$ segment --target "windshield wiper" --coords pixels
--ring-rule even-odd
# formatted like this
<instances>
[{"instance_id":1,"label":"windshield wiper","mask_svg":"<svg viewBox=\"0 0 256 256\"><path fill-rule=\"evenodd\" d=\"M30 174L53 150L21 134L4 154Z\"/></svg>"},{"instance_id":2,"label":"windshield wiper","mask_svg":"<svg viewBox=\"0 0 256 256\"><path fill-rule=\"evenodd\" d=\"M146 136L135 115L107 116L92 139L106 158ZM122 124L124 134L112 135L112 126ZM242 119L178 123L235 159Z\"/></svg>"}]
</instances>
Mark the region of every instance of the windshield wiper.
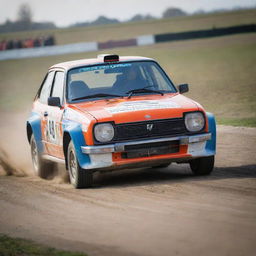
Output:
<instances>
[{"instance_id":1,"label":"windshield wiper","mask_svg":"<svg viewBox=\"0 0 256 256\"><path fill-rule=\"evenodd\" d=\"M72 99L72 101L75 100L89 99L92 98L102 98L110 96L113 97L124 97L121 95L112 94L100 93L96 93L98 94L93 94L85 96Z\"/></svg>"},{"instance_id":2,"label":"windshield wiper","mask_svg":"<svg viewBox=\"0 0 256 256\"><path fill-rule=\"evenodd\" d=\"M136 89L131 90L126 93L127 95L128 93L128 98L130 98L133 94L138 93L150 92L155 93L161 94L163 97L164 93L163 92L156 90L148 89L148 85L147 87Z\"/></svg>"}]
</instances>

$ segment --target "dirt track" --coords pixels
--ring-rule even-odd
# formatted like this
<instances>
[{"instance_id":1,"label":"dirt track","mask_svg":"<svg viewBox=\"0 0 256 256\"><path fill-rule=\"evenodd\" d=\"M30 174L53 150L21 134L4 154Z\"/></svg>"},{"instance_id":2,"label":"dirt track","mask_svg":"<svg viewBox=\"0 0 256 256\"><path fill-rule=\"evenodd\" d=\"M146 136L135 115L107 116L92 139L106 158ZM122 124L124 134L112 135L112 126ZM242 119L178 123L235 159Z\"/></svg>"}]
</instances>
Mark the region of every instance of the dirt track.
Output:
<instances>
[{"instance_id":1,"label":"dirt track","mask_svg":"<svg viewBox=\"0 0 256 256\"><path fill-rule=\"evenodd\" d=\"M27 177L0 176L0 233L4 233L33 240L64 249L86 251L90 255L256 255L256 145L256 128L239 128L218 126L219 133L218 140L218 151L215 170L210 177L193 177L186 165L172 165L165 169L155 171L151 169L119 172L98 176L95 188L83 190L74 190L70 184L63 183L59 177L51 181L41 180L31 175ZM7 128L18 123L22 117L18 117L1 125L1 145L8 152L13 151L17 157L13 163L26 170L30 175L30 167L29 148L25 141L24 128L15 127L21 132L11 132Z\"/></svg>"}]
</instances>

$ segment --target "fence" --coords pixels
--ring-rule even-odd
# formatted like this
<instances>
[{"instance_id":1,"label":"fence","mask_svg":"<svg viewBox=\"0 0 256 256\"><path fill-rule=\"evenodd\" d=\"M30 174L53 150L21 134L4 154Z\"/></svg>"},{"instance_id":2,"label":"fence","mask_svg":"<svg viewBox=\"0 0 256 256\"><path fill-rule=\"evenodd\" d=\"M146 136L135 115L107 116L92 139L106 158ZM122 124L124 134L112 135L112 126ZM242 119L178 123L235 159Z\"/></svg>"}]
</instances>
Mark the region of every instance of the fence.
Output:
<instances>
[{"instance_id":1,"label":"fence","mask_svg":"<svg viewBox=\"0 0 256 256\"><path fill-rule=\"evenodd\" d=\"M189 31L187 32L171 33L152 35L143 35L136 38L129 39L123 40L113 40L105 42L88 42L63 45L48 46L42 47L23 49L18 49L2 51L0 53L0 60L17 59L30 58L46 56L58 55L96 51L104 49L108 49L122 47L135 46L139 46L148 45L170 41L184 40L201 38L205 38L235 34L244 33L256 32L256 24L252 24L250 25L245 25L222 28L215 28L207 30Z\"/></svg>"}]
</instances>

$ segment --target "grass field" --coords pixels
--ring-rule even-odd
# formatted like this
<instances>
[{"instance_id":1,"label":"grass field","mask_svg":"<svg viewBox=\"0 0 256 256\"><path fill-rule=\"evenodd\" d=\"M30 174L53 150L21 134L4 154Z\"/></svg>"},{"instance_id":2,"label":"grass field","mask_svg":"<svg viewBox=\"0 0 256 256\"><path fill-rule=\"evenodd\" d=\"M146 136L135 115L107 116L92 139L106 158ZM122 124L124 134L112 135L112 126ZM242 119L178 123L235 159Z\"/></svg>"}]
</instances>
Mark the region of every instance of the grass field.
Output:
<instances>
[{"instance_id":1,"label":"grass field","mask_svg":"<svg viewBox=\"0 0 256 256\"><path fill-rule=\"evenodd\" d=\"M47 247L33 242L28 240L16 238L12 238L8 236L0 234L0 255L3 256L87 256L84 253L70 252Z\"/></svg>"},{"instance_id":2,"label":"grass field","mask_svg":"<svg viewBox=\"0 0 256 256\"><path fill-rule=\"evenodd\" d=\"M46 30L14 33L0 34L0 40L5 39L12 39L19 38L21 39L43 35L53 34L56 38L57 44L65 44L86 41L103 41L119 39L125 39L134 37L145 34L158 34L170 32L176 32L203 29L209 29L215 27L222 27L256 23L256 8L251 10L243 10L230 12L210 14L198 15L157 20L141 22L110 25L90 27L66 29Z\"/></svg>"},{"instance_id":3,"label":"grass field","mask_svg":"<svg viewBox=\"0 0 256 256\"><path fill-rule=\"evenodd\" d=\"M186 95L201 103L207 111L213 112L216 116L219 123L233 125L256 126L256 42L256 33L243 34L203 39L191 40L158 44L149 46L122 48L104 51L104 52L115 53L122 55L137 55L151 57L157 60L164 68L170 76L176 85L183 83L190 83L190 92ZM34 96L49 66L59 62L77 59L94 57L103 52L92 52L88 53L46 57L32 59L0 61L0 105L1 111L15 111L30 107ZM246 21L255 19L256 10L235 12L227 15L225 21L241 24ZM170 20L166 20L144 23L145 29L145 33L150 29L166 22L178 24L186 21L186 25L180 26L180 29L191 26L190 21L196 20L196 16ZM207 17L197 16L203 20L211 20L214 16L215 23L224 24L224 14L214 14ZM133 24L124 24L111 31L113 38L117 38L119 34L120 29ZM100 27L90 28L96 34ZM60 29L59 33L65 32L68 36L68 31ZM199 22L197 18L197 24L205 25L203 21ZM76 29L70 34L70 39L73 32L76 33ZM112 27L107 26L106 31ZM136 24L140 27L141 23Z\"/></svg>"},{"instance_id":4,"label":"grass field","mask_svg":"<svg viewBox=\"0 0 256 256\"><path fill-rule=\"evenodd\" d=\"M117 53L121 55L140 55L155 58L164 68L176 84L185 83L190 83L190 92L186 95L199 102L209 111L214 113L220 123L252 126L256 126L256 65L256 33L246 34L196 40L158 44L154 46L122 48L114 50L109 50L110 53ZM2 110L18 110L24 107L31 105L33 98L49 66L58 62L84 58L95 57L99 52L70 55L47 57L33 59L15 60L4 61L0 62L0 106Z\"/></svg>"}]
</instances>

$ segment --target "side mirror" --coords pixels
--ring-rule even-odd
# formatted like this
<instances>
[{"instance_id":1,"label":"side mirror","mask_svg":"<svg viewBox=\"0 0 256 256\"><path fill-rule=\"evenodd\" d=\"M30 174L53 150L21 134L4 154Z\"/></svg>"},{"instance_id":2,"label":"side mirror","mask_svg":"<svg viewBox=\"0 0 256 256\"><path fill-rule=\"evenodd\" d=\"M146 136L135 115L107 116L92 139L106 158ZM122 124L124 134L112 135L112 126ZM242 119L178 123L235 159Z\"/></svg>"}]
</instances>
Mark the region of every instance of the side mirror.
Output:
<instances>
[{"instance_id":1,"label":"side mirror","mask_svg":"<svg viewBox=\"0 0 256 256\"><path fill-rule=\"evenodd\" d=\"M181 94L185 93L189 91L189 85L187 84L182 84L178 86L179 92Z\"/></svg>"},{"instance_id":2,"label":"side mirror","mask_svg":"<svg viewBox=\"0 0 256 256\"><path fill-rule=\"evenodd\" d=\"M60 98L58 97L49 97L48 100L48 105L51 106L61 107Z\"/></svg>"}]
</instances>

